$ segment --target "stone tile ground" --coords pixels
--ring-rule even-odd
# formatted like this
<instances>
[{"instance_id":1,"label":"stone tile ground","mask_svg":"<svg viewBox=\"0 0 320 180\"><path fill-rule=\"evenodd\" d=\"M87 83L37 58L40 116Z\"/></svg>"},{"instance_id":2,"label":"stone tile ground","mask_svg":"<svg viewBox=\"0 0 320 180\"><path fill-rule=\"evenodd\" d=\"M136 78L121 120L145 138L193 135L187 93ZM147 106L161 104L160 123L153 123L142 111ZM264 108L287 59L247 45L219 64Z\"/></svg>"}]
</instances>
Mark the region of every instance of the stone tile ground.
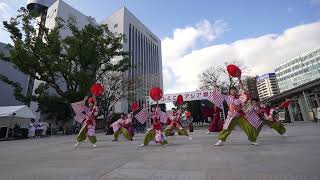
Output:
<instances>
[{"instance_id":1,"label":"stone tile ground","mask_svg":"<svg viewBox=\"0 0 320 180\"><path fill-rule=\"evenodd\" d=\"M98 148L94 149L86 142L76 149L71 148L75 140L75 136L61 136L45 138L0 142L0 180L102 180L120 180L125 179L138 180L143 179L148 180L152 179L179 180L200 180L204 179L215 180L279 180L320 180L320 124L306 123L308 124L288 124L287 126L289 136L285 138L280 136L274 131L268 128L264 128L259 139L260 146L250 146L243 132L237 130L232 133L225 146L217 147L212 146L217 140L215 134L206 135L206 130L196 130L192 135L193 139L189 140L185 137L169 137L169 146L163 147L153 144L147 147L137 147L142 143L143 134L137 134L133 142L122 139L116 143L111 141L113 137L98 133Z\"/></svg>"}]
</instances>

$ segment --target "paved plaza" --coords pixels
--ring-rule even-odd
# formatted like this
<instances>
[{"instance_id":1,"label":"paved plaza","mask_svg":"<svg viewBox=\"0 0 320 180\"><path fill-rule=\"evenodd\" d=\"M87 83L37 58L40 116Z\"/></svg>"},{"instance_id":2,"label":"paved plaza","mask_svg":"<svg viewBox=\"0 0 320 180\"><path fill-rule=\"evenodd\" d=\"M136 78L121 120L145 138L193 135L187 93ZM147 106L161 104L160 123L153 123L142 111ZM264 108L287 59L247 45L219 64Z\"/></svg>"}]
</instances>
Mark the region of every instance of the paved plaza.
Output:
<instances>
[{"instance_id":1,"label":"paved plaza","mask_svg":"<svg viewBox=\"0 0 320 180\"><path fill-rule=\"evenodd\" d=\"M212 146L217 140L215 134L205 134L206 130L196 130L192 135L193 139L189 140L185 137L169 137L169 146L163 147L153 144L147 147L137 147L142 143L143 134L137 134L133 142L122 139L118 142L112 142L112 136L107 136L103 134L98 134L98 146L95 150L86 142L75 149L71 148L75 141L75 136L60 136L45 138L0 142L0 180L7 180L95 180L146 179L163 179L200 180L204 179L231 180L241 179L246 180L253 179L270 180L274 179L293 180L301 179L320 180L320 124L307 123L286 125L288 137L281 137L274 131L265 127L259 139L260 146L249 145L243 132L237 130L232 133L225 146L218 147Z\"/></svg>"}]
</instances>

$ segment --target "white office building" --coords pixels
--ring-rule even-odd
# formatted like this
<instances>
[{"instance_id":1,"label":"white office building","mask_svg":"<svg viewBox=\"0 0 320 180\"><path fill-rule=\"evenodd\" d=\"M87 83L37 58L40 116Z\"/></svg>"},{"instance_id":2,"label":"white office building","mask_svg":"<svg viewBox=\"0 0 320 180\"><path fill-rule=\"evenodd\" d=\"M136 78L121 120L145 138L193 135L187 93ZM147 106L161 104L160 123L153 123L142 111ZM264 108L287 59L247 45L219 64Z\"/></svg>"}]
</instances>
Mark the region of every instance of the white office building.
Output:
<instances>
[{"instance_id":1,"label":"white office building","mask_svg":"<svg viewBox=\"0 0 320 180\"><path fill-rule=\"evenodd\" d=\"M148 96L149 89L154 86L158 86L163 89L161 45L161 40L156 36L129 11L124 7L114 13L101 23L103 24L107 24L111 32L124 34L126 38L123 45L124 50L130 53L130 63L134 68L128 71L126 75L132 80L138 80L139 88L129 94L129 98L121 101L115 105L114 112L128 112L133 101L139 102L140 108L146 100L146 96ZM41 14L46 16L46 27L50 29L54 28L56 25L55 18L59 17L65 20L69 19L70 17L75 19L79 28L83 27L91 21L89 17L76 10L61 0L52 0L48 1L38 0L28 0L28 9L35 10ZM68 28L60 32L61 37L65 37L72 34ZM35 90L42 81L35 81L33 90ZM35 103L31 104L32 109L37 110L37 104ZM48 94L56 94L52 88ZM61 85L63 86L63 80Z\"/></svg>"},{"instance_id":2,"label":"white office building","mask_svg":"<svg viewBox=\"0 0 320 180\"><path fill-rule=\"evenodd\" d=\"M277 77L278 83L280 89L280 93L294 88L320 78L320 48L317 48L312 50L294 58L280 65L275 68L275 72Z\"/></svg>"},{"instance_id":3,"label":"white office building","mask_svg":"<svg viewBox=\"0 0 320 180\"><path fill-rule=\"evenodd\" d=\"M130 93L129 99L121 102L116 107L116 111L127 112L130 106L131 102L135 101L139 102L140 107L146 100L146 96L148 96L149 90L151 87L156 86L163 88L162 62L161 49L161 40L155 35L129 11L124 7L119 10L112 14L112 15L102 22L102 24L107 24L109 28L112 32L124 34L126 38L126 42L124 42L124 50L130 52L130 64L135 67L129 71L128 75L131 80L138 79L140 80L139 85L142 85L131 95Z\"/></svg>"},{"instance_id":4,"label":"white office building","mask_svg":"<svg viewBox=\"0 0 320 180\"><path fill-rule=\"evenodd\" d=\"M275 95L279 93L279 90L275 73L268 73L258 77L257 80L257 88L259 96L259 99L262 100L266 99Z\"/></svg>"},{"instance_id":5,"label":"white office building","mask_svg":"<svg viewBox=\"0 0 320 180\"><path fill-rule=\"evenodd\" d=\"M34 10L38 12L40 17L40 15L47 17L45 19L45 25L48 29L52 29L56 27L56 18L59 17L66 21L70 18L72 18L76 21L78 28L83 28L83 27L91 22L90 17L83 14L66 3L64 1L60 0L28 0L27 8L30 10ZM40 113L36 112L38 108L38 103L34 102L30 102L30 108L34 111L37 116L37 119L41 118L40 117ZM70 30L66 28L62 31L60 31L60 37L64 37L68 36L72 34ZM43 81L35 80L34 79L34 83L32 92L34 93L38 86L42 83L44 83ZM59 85L63 90L66 85L64 81L62 77ZM52 88L49 88L49 94L52 95L57 95L56 91Z\"/></svg>"},{"instance_id":6,"label":"white office building","mask_svg":"<svg viewBox=\"0 0 320 180\"><path fill-rule=\"evenodd\" d=\"M1 74L5 75L8 79L19 83L22 89L22 94L25 95L29 95L32 91L33 85L33 81L30 77L30 76L23 73L15 68L13 63L0 59L0 70ZM10 85L7 84L0 80L0 106L10 106L25 105L25 103L17 100L14 95L14 88ZM0 42L0 54L4 55L4 57L10 57L10 52L9 54L10 48L5 44Z\"/></svg>"}]
</instances>

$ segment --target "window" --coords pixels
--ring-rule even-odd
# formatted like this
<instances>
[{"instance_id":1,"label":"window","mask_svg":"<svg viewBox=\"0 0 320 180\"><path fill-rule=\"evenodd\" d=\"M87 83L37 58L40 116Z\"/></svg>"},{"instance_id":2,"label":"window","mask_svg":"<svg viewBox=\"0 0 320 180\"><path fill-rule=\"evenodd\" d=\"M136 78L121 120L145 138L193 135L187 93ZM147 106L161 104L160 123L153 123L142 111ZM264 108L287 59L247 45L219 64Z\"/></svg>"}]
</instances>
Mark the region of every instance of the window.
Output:
<instances>
[{"instance_id":1,"label":"window","mask_svg":"<svg viewBox=\"0 0 320 180\"><path fill-rule=\"evenodd\" d=\"M115 25L114 23L114 28L117 28L118 27L118 23L116 23Z\"/></svg>"}]
</instances>

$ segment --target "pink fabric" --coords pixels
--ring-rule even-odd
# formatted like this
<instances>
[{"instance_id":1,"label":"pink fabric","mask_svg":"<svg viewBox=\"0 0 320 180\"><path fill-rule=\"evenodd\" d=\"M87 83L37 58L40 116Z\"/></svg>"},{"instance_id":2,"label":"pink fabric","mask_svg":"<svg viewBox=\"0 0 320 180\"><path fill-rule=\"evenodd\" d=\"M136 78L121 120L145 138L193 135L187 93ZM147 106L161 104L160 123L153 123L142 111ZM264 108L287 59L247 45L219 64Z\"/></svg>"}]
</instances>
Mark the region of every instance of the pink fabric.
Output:
<instances>
[{"instance_id":1,"label":"pink fabric","mask_svg":"<svg viewBox=\"0 0 320 180\"><path fill-rule=\"evenodd\" d=\"M97 106L92 107L94 108L89 108L89 114L88 112L86 118L85 123L88 124L96 125L95 118L95 116L97 116L99 111Z\"/></svg>"},{"instance_id":2,"label":"pink fabric","mask_svg":"<svg viewBox=\"0 0 320 180\"><path fill-rule=\"evenodd\" d=\"M142 124L144 124L147 120L149 117L149 113L144 107L139 113L135 115L135 118Z\"/></svg>"},{"instance_id":3,"label":"pink fabric","mask_svg":"<svg viewBox=\"0 0 320 180\"><path fill-rule=\"evenodd\" d=\"M227 104L228 104L229 108L229 110L223 126L223 129L227 129L229 126L233 118L234 119L236 116L237 118L240 114L236 111L235 107L240 104L240 101L238 100L233 96L229 95L230 96L224 96Z\"/></svg>"},{"instance_id":4,"label":"pink fabric","mask_svg":"<svg viewBox=\"0 0 320 180\"><path fill-rule=\"evenodd\" d=\"M78 123L82 123L87 117L88 112L89 114L89 109L86 105L85 107L85 101L83 100L84 101L74 102L76 103L71 103L72 108L74 111L76 115L74 118L74 120L78 122Z\"/></svg>"},{"instance_id":5,"label":"pink fabric","mask_svg":"<svg viewBox=\"0 0 320 180\"><path fill-rule=\"evenodd\" d=\"M222 109L223 107L224 96L223 96L219 90L215 89L208 97L209 102L210 101L218 107Z\"/></svg>"},{"instance_id":6,"label":"pink fabric","mask_svg":"<svg viewBox=\"0 0 320 180\"><path fill-rule=\"evenodd\" d=\"M121 127L120 122L121 121L123 120L121 119L118 120L111 124L111 128L112 127L114 132L119 131L117 130Z\"/></svg>"},{"instance_id":7,"label":"pink fabric","mask_svg":"<svg viewBox=\"0 0 320 180\"><path fill-rule=\"evenodd\" d=\"M95 125L88 125L88 129L87 134L89 136L95 136Z\"/></svg>"},{"instance_id":8,"label":"pink fabric","mask_svg":"<svg viewBox=\"0 0 320 180\"><path fill-rule=\"evenodd\" d=\"M256 128L257 129L261 126L263 122L260 118L257 113L257 110L254 108L252 108L250 109L245 112L246 118L252 126Z\"/></svg>"},{"instance_id":9,"label":"pink fabric","mask_svg":"<svg viewBox=\"0 0 320 180\"><path fill-rule=\"evenodd\" d=\"M160 122L165 123L166 123L169 117L169 115L165 112L160 111Z\"/></svg>"},{"instance_id":10,"label":"pink fabric","mask_svg":"<svg viewBox=\"0 0 320 180\"><path fill-rule=\"evenodd\" d=\"M156 131L155 140L156 143L161 143L166 140L165 136L162 134L161 130L156 130L155 133Z\"/></svg>"}]
</instances>

